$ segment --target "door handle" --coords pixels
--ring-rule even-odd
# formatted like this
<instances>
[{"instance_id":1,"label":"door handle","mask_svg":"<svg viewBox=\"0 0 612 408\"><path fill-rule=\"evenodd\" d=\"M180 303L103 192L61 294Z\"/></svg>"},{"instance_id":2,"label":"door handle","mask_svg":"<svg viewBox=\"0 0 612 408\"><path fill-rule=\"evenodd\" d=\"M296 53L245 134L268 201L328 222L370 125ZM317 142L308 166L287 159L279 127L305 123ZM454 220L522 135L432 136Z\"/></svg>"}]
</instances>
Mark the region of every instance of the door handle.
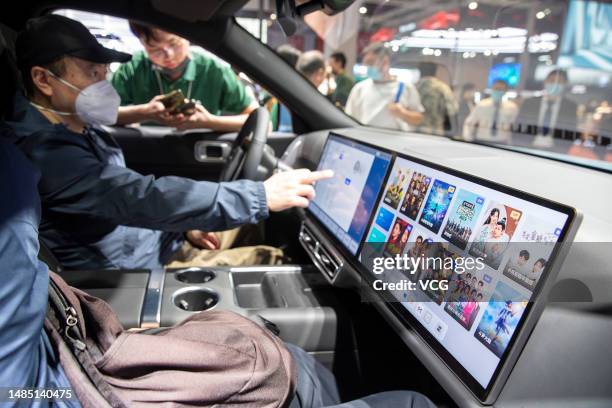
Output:
<instances>
[{"instance_id":1,"label":"door handle","mask_svg":"<svg viewBox=\"0 0 612 408\"><path fill-rule=\"evenodd\" d=\"M199 141L195 143L194 150L194 156L196 161L203 163L220 163L225 162L225 160L228 156L231 150L231 144L223 141Z\"/></svg>"}]
</instances>

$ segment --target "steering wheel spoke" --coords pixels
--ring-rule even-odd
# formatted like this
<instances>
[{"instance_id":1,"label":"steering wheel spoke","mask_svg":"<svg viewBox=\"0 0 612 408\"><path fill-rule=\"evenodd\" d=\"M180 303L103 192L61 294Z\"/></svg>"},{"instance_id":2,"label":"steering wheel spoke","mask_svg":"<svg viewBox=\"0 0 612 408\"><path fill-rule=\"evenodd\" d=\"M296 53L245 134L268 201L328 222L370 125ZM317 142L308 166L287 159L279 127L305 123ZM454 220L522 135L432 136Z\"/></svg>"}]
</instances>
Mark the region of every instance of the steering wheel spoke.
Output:
<instances>
[{"instance_id":1,"label":"steering wheel spoke","mask_svg":"<svg viewBox=\"0 0 612 408\"><path fill-rule=\"evenodd\" d=\"M261 162L266 144L268 135L269 113L265 108L260 107L252 112L248 117L233 143L232 148L221 174L220 181L230 181L243 178L256 180L258 176L258 168Z\"/></svg>"}]
</instances>

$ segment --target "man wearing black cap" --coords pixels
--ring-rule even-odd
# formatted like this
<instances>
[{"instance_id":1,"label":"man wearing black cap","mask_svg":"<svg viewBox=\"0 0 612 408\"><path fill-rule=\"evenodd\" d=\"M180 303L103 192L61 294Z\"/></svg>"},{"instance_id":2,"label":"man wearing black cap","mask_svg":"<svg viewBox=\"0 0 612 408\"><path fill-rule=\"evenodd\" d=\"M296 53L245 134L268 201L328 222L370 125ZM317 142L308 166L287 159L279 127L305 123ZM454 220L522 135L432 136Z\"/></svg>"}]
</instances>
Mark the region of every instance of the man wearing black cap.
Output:
<instances>
[{"instance_id":1,"label":"man wearing black cap","mask_svg":"<svg viewBox=\"0 0 612 408\"><path fill-rule=\"evenodd\" d=\"M98 125L110 125L116 122L119 102L119 98L111 85L106 81L107 65L111 62L125 62L130 60L131 55L103 47L80 23L61 16L51 15L30 22L28 28L17 38L18 62L21 69L25 90L32 104L52 123L59 121L75 132L81 133L85 124Z\"/></svg>"},{"instance_id":2,"label":"man wearing black cap","mask_svg":"<svg viewBox=\"0 0 612 408\"><path fill-rule=\"evenodd\" d=\"M278 211L295 206L305 207L314 194L312 184L315 180L330 177L329 172L314 172L299 170L276 174L263 183L247 180L225 183L196 182L185 178L144 176L126 168L122 151L111 136L97 125L112 125L117 117L119 98L115 90L106 80L107 64L116 61L126 61L130 55L103 48L82 24L59 15L47 15L29 21L17 40L16 52L27 96L17 95L11 124L21 140L17 144L42 172L39 188L43 209L40 237L66 269L139 268L160 268L172 260L188 262L203 251L219 249L219 238L213 233L206 233L199 230L217 231L257 222L267 217L270 211Z\"/></svg>"}]
</instances>

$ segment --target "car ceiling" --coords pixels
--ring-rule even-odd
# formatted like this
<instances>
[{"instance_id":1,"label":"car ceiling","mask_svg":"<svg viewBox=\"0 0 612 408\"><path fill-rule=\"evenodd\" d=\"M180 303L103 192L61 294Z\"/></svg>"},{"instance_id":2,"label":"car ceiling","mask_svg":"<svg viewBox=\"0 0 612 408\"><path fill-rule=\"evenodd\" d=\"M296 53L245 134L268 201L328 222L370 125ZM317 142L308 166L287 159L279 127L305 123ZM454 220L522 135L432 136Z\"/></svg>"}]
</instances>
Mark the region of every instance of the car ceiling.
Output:
<instances>
[{"instance_id":1,"label":"car ceiling","mask_svg":"<svg viewBox=\"0 0 612 408\"><path fill-rule=\"evenodd\" d=\"M151 0L151 7L162 12L191 22L200 21L209 21L215 19L221 19L230 17L242 8L249 0L211 0L203 1L181 0Z\"/></svg>"},{"instance_id":2,"label":"car ceiling","mask_svg":"<svg viewBox=\"0 0 612 408\"><path fill-rule=\"evenodd\" d=\"M221 20L232 16L247 4L249 0L209 0L203 1L181 0L136 0L119 2L109 1L87 1L87 7L83 7L83 2L77 1L49 1L43 0L41 1L26 1L20 3L20 8L12 8L8 10L4 10L1 19L6 24L17 30L31 16L40 14L50 9L61 8L69 8L86 10L117 15L120 13L124 15L133 14L129 11L143 10L152 10L190 22L202 21Z\"/></svg>"}]
</instances>

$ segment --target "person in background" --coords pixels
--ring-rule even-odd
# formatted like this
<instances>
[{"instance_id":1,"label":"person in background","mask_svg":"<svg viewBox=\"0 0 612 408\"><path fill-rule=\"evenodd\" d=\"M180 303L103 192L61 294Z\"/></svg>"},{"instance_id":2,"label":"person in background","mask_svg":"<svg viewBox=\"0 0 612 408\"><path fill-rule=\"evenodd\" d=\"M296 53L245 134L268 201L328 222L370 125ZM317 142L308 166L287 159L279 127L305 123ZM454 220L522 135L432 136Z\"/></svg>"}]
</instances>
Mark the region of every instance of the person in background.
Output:
<instances>
[{"instance_id":1,"label":"person in background","mask_svg":"<svg viewBox=\"0 0 612 408\"><path fill-rule=\"evenodd\" d=\"M296 69L304 76L318 89L324 81L326 76L325 71L326 67L324 58L322 53L316 50L312 50L303 53L298 59L296 63Z\"/></svg>"},{"instance_id":2,"label":"person in background","mask_svg":"<svg viewBox=\"0 0 612 408\"><path fill-rule=\"evenodd\" d=\"M289 44L285 44L280 46L276 50L277 54L293 68L295 67L299 58L303 52Z\"/></svg>"},{"instance_id":3,"label":"person in background","mask_svg":"<svg viewBox=\"0 0 612 408\"><path fill-rule=\"evenodd\" d=\"M267 94L269 96L261 102L267 108L270 113L270 117L272 124L272 130L280 132L289 133L293 133L293 123L291 111L283 104L278 101L274 96ZM278 47L276 51L279 56L293 68L295 68L298 60L302 53L302 52L289 44L285 44Z\"/></svg>"},{"instance_id":4,"label":"person in background","mask_svg":"<svg viewBox=\"0 0 612 408\"><path fill-rule=\"evenodd\" d=\"M475 107L475 103L474 101L476 88L473 83L466 83L462 86L459 103L458 118L458 128L462 130L465 121Z\"/></svg>"},{"instance_id":5,"label":"person in background","mask_svg":"<svg viewBox=\"0 0 612 408\"><path fill-rule=\"evenodd\" d=\"M586 104L582 104L578 106L578 117L580 120L584 120L585 116L594 114L598 107L600 103L596 98L591 98Z\"/></svg>"},{"instance_id":6,"label":"person in background","mask_svg":"<svg viewBox=\"0 0 612 408\"><path fill-rule=\"evenodd\" d=\"M383 43L377 42L369 45L363 50L362 61L367 68L367 79L359 82L353 87L349 95L345 109L346 113L366 125L409 131L415 130L422 122L424 109L417 91L413 85L401 82L395 77L390 74L391 58L391 52Z\"/></svg>"},{"instance_id":7,"label":"person in background","mask_svg":"<svg viewBox=\"0 0 612 408\"><path fill-rule=\"evenodd\" d=\"M420 79L416 86L423 106L425 110L423 117L423 121L420 126L420 130L426 133L440 135L444 135L446 130L450 130L451 125L455 120L458 110L458 104L454 95L450 87L436 76L438 68L437 64L429 62L421 62L418 67L420 72Z\"/></svg>"},{"instance_id":8,"label":"person in background","mask_svg":"<svg viewBox=\"0 0 612 408\"><path fill-rule=\"evenodd\" d=\"M603 100L596 109L594 115L593 113L593 118L596 123L597 133L600 138L603 137L612 138L612 106L608 100ZM608 88L609 93L611 88Z\"/></svg>"},{"instance_id":9,"label":"person in background","mask_svg":"<svg viewBox=\"0 0 612 408\"><path fill-rule=\"evenodd\" d=\"M170 126L175 126L180 129L195 128L207 128L219 131L236 131L241 128L249 114L259 106L250 95L229 66L215 58L191 49L189 41L174 34L152 27L134 22L130 22L130 28L146 50L135 53L130 61L121 65L111 78L111 82L121 98L117 124L127 124L153 121ZM180 89L187 99L198 100L195 113L190 116L179 115L170 115L159 100L163 94Z\"/></svg>"},{"instance_id":10,"label":"person in background","mask_svg":"<svg viewBox=\"0 0 612 408\"><path fill-rule=\"evenodd\" d=\"M502 79L496 79L492 85L491 96L479 102L465 121L463 129L463 138L466 140L473 140L497 143L511 143L511 128L516 119L518 112L518 106L512 101L504 100L504 96L509 88L507 82Z\"/></svg>"},{"instance_id":11,"label":"person in background","mask_svg":"<svg viewBox=\"0 0 612 408\"><path fill-rule=\"evenodd\" d=\"M595 139L594 131L592 122L582 126L582 131L578 139L576 139L568 149L566 153L567 155L592 160L599 160L599 156L597 153L597 145Z\"/></svg>"},{"instance_id":12,"label":"person in background","mask_svg":"<svg viewBox=\"0 0 612 408\"><path fill-rule=\"evenodd\" d=\"M577 136L577 104L565 97L568 81L567 72L561 69L554 69L545 77L543 96L526 99L521 106L516 124L520 132L534 136L533 144L537 147L551 147L554 143L553 139L567 139L574 140Z\"/></svg>"},{"instance_id":13,"label":"person in background","mask_svg":"<svg viewBox=\"0 0 612 408\"><path fill-rule=\"evenodd\" d=\"M354 79L346 72L346 66L347 60L345 54L341 52L335 52L330 56L329 63L336 87L330 95L330 100L338 106L343 107L345 106L351 90L355 83Z\"/></svg>"}]
</instances>

